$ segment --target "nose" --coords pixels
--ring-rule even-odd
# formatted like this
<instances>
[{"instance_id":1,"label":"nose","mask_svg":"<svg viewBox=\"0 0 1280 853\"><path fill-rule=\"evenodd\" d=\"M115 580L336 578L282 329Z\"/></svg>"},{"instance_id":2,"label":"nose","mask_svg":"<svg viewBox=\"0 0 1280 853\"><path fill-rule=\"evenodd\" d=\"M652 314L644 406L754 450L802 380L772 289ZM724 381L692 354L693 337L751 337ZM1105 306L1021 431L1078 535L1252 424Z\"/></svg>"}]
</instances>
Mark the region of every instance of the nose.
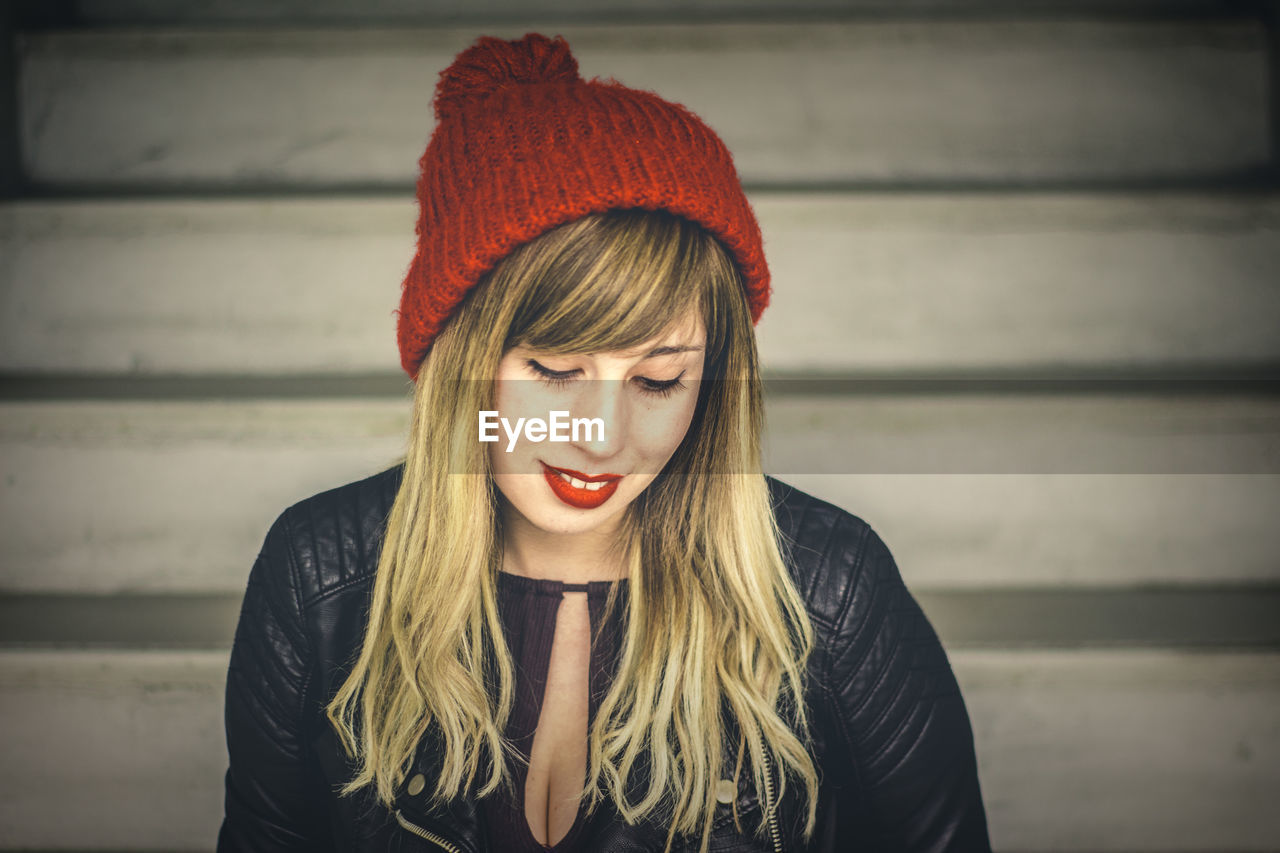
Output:
<instances>
[{"instance_id":1,"label":"nose","mask_svg":"<svg viewBox=\"0 0 1280 853\"><path fill-rule=\"evenodd\" d=\"M625 445L625 438L630 419L624 381L619 379L595 379L583 383L583 391L575 400L571 415L575 419L599 420L580 431L574 444L595 459L604 460L615 456Z\"/></svg>"}]
</instances>

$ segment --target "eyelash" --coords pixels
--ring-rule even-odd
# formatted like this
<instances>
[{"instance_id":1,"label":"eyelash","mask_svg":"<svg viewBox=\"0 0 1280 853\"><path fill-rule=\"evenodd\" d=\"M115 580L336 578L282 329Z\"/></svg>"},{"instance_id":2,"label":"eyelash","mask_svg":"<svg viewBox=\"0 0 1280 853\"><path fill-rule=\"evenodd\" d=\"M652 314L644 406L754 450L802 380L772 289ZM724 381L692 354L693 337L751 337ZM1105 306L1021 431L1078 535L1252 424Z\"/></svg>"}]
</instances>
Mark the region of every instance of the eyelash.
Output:
<instances>
[{"instance_id":1,"label":"eyelash","mask_svg":"<svg viewBox=\"0 0 1280 853\"><path fill-rule=\"evenodd\" d=\"M662 398L668 397L676 391L685 387L681 380L683 373L671 380L665 381L659 381L637 376L643 394ZM532 359L527 359L527 365L534 372L549 386L558 388L567 385L571 380L570 375L576 371L554 371L549 369Z\"/></svg>"}]
</instances>

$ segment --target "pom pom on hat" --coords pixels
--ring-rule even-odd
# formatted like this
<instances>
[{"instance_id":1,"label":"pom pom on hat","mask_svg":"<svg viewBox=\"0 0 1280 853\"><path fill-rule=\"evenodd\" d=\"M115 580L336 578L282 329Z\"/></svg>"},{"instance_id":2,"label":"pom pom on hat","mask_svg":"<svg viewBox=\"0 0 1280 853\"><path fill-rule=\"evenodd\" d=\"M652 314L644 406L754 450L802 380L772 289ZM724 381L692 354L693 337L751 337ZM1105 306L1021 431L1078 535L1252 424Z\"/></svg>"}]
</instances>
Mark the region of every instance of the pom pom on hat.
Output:
<instances>
[{"instance_id":1,"label":"pom pom on hat","mask_svg":"<svg viewBox=\"0 0 1280 853\"><path fill-rule=\"evenodd\" d=\"M445 120L468 102L480 99L508 87L530 83L579 82L578 64L563 37L548 38L539 34L530 34L518 41L506 41L491 37L481 37L476 44L458 55L453 64L441 73L434 100L436 120Z\"/></svg>"},{"instance_id":2,"label":"pom pom on hat","mask_svg":"<svg viewBox=\"0 0 1280 853\"><path fill-rule=\"evenodd\" d=\"M419 165L417 248L402 287L396 330L402 367L413 378L432 343L471 288L512 250L548 231L586 215L616 209L663 210L697 223L721 241L738 267L754 323L769 302L769 276L760 231L728 151L717 135L689 110L646 91L632 89L613 81L583 80L565 39L529 34L513 42L484 36L441 73L433 102L437 122Z\"/></svg>"}]
</instances>

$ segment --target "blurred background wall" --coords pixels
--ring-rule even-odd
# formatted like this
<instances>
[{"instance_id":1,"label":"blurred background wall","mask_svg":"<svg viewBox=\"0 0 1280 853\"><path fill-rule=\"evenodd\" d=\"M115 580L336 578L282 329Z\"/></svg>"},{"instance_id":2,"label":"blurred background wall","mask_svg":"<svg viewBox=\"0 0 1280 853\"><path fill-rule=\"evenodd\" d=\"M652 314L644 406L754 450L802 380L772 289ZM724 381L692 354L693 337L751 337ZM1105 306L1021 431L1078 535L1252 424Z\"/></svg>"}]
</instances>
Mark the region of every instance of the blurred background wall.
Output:
<instances>
[{"instance_id":1,"label":"blurred background wall","mask_svg":"<svg viewBox=\"0 0 1280 853\"><path fill-rule=\"evenodd\" d=\"M1276 4L1153 0L825 0L474 0L85 1L5 4L0 46L0 734L0 848L57 850L211 850L221 814L223 678L240 594L267 524L290 502L391 465L405 447L409 383L397 369L392 312L413 245L415 164L432 126L429 104L437 73L478 34L564 33L588 76L607 75L689 105L724 136L762 221L776 292L758 332L769 379L770 471L867 519L881 533L948 647L973 718L993 839L999 851L1280 850L1280 226Z\"/></svg>"}]
</instances>

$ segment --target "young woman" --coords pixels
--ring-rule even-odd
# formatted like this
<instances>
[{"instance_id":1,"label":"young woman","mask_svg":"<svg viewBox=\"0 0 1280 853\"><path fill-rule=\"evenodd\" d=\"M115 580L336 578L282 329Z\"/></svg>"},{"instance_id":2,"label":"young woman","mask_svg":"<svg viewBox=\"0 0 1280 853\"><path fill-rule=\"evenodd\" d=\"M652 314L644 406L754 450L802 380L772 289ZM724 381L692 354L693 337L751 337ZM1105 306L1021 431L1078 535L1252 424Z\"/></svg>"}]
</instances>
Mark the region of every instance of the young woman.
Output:
<instances>
[{"instance_id":1,"label":"young woman","mask_svg":"<svg viewBox=\"0 0 1280 853\"><path fill-rule=\"evenodd\" d=\"M715 851L989 850L969 720L940 642L906 590L884 543L859 519L760 473L761 389L753 326L768 302L769 282L758 227L723 143L687 109L613 82L583 81L565 42L532 35L513 43L483 38L443 73L435 98L437 124L420 166L418 249L403 286L398 333L402 364L417 388L408 451L401 466L295 504L273 524L249 581L228 675L226 811L218 850Z\"/></svg>"}]
</instances>

